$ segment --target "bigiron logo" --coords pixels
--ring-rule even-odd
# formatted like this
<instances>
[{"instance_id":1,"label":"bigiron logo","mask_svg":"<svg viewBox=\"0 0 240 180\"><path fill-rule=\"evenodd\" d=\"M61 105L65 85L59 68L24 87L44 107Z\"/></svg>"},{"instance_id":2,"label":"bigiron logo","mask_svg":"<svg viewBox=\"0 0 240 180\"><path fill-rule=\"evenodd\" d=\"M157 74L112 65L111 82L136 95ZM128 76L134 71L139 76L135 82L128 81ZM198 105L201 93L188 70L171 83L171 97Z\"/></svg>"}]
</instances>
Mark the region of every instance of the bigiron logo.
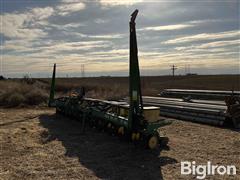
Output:
<instances>
[{"instance_id":1,"label":"bigiron logo","mask_svg":"<svg viewBox=\"0 0 240 180\"><path fill-rule=\"evenodd\" d=\"M195 161L191 162L187 161L183 161L182 163L181 161L181 175L196 175L196 178L199 179L203 179L208 175L217 175L215 174L224 175L236 175L237 171L236 167L233 165L229 165L225 166L221 165L212 165L210 161L208 161L206 165L196 165L196 163Z\"/></svg>"}]
</instances>

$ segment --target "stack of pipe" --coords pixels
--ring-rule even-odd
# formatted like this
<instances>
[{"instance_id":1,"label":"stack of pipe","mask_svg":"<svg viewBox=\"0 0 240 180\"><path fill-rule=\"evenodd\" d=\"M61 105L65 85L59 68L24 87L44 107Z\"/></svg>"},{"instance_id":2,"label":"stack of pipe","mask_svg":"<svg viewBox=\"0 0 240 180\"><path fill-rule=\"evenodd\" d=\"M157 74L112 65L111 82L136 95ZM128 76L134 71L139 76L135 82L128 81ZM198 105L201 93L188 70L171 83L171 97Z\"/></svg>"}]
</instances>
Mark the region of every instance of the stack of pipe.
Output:
<instances>
[{"instance_id":1,"label":"stack of pipe","mask_svg":"<svg viewBox=\"0 0 240 180\"><path fill-rule=\"evenodd\" d=\"M230 95L240 96L240 91L225 91L207 90L195 90L177 89L164 89L159 95L163 97L164 97L183 98L189 96L192 98L203 99L205 99L210 100L208 99L215 100L224 100L226 96L232 96Z\"/></svg>"},{"instance_id":2,"label":"stack of pipe","mask_svg":"<svg viewBox=\"0 0 240 180\"><path fill-rule=\"evenodd\" d=\"M220 101L200 100L194 100L184 101L183 99L173 98L157 97L143 96L143 103L146 105L157 106L161 108L160 112L162 116L172 117L174 118L192 121L209 124L216 125L223 125L226 119L227 115L226 110L227 110L227 106L226 106L224 101Z\"/></svg>"}]
</instances>

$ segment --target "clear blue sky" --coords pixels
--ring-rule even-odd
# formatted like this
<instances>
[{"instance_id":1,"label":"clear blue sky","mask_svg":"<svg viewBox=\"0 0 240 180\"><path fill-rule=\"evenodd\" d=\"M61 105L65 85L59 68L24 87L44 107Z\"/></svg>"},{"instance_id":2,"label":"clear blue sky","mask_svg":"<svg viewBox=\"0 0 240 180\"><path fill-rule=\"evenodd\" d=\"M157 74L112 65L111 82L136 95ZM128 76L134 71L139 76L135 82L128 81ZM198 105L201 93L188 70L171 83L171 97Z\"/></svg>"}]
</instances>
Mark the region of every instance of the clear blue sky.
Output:
<instances>
[{"instance_id":1,"label":"clear blue sky","mask_svg":"<svg viewBox=\"0 0 240 180\"><path fill-rule=\"evenodd\" d=\"M82 0L0 0L1 4L1 66L3 75L10 77L19 77L25 74L30 74L35 77L39 76L46 77L51 74L53 62L58 64L58 75L81 76L81 65L85 64L85 74L89 76L108 75L128 76L129 21L130 15L135 9L139 9L139 14L137 18L137 30L140 66L142 75L165 75L170 74L170 65L175 64L178 68L175 74L184 74L190 65L191 72L202 74L239 74L240 69L239 48L240 42L239 19L240 0L197 0L168 1L158 0L154 1L140 0L125 1L91 0L86 1Z\"/></svg>"}]
</instances>

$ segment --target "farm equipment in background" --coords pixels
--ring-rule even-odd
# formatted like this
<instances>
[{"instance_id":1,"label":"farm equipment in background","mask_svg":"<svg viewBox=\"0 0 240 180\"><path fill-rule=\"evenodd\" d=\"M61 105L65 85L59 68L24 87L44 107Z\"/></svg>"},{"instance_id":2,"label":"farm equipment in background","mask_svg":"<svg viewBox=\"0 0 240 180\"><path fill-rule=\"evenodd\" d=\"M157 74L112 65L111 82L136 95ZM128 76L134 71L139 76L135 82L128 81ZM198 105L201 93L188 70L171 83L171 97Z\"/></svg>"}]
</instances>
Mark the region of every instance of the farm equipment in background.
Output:
<instances>
[{"instance_id":1,"label":"farm equipment in background","mask_svg":"<svg viewBox=\"0 0 240 180\"><path fill-rule=\"evenodd\" d=\"M232 120L234 127L239 128L240 128L240 97L233 94L234 95L226 97L225 101L227 106L227 113L228 115Z\"/></svg>"},{"instance_id":2,"label":"farm equipment in background","mask_svg":"<svg viewBox=\"0 0 240 180\"><path fill-rule=\"evenodd\" d=\"M171 121L160 119L160 108L151 106L145 107L143 106L142 99L140 79L137 42L135 24L135 20L139 10L135 10L131 15L130 26L130 52L129 75L129 97L130 101L129 104L125 102L110 101L88 98L84 97L85 93L83 87L80 92L74 93L67 97L63 97L54 99L55 75L56 71L56 65L54 65L51 87L49 103L49 106L56 106L56 113L58 113L82 121L82 131L87 124L100 130L104 130L117 135L126 137L128 139L136 143L139 142L151 149L157 148L158 144L166 144L169 138L160 136L159 128L166 125L171 124Z\"/></svg>"}]
</instances>

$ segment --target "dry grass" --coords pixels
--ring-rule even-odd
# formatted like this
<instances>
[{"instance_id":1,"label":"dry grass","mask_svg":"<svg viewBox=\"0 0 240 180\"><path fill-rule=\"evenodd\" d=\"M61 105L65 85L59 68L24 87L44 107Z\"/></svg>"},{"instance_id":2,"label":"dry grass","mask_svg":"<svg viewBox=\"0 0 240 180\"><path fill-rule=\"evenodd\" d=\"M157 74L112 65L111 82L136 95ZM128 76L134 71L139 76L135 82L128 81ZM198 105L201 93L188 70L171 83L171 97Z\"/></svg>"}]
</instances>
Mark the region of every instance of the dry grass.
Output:
<instances>
[{"instance_id":1,"label":"dry grass","mask_svg":"<svg viewBox=\"0 0 240 180\"><path fill-rule=\"evenodd\" d=\"M28 84L24 81L5 80L0 82L0 89L1 87L0 96L0 105L10 107L22 106L29 105L45 105L48 99L48 96L47 89L39 83Z\"/></svg>"},{"instance_id":2,"label":"dry grass","mask_svg":"<svg viewBox=\"0 0 240 180\"><path fill-rule=\"evenodd\" d=\"M1 148L0 179L103 179L174 179L195 179L195 176L182 176L180 173L180 161L195 161L199 164L205 164L208 160L215 164L227 165L232 164L239 169L240 163L239 158L240 140L240 133L229 129L222 128L182 121L174 121L172 125L161 128L160 133L164 134L170 139L169 144L169 149L151 152L143 149L134 148L134 145L127 142L123 142L117 138L87 128L85 134L80 133L81 123L56 115L54 109L37 108L13 109L0 109L0 140ZM215 89L226 90L231 90L233 85L235 85L235 90L240 90L240 76L208 76L178 77L174 78L168 76L164 77L143 77L142 82L143 95L155 95L165 88ZM30 83L20 80L8 80L0 81L0 105L15 106L38 104L45 104L48 98L48 94L50 86L50 79L39 79ZM112 99L117 99L128 94L128 78L112 78L85 78L57 79L56 84L57 96L65 94L74 89L77 89L82 86L86 87L87 96L99 98ZM208 179L240 179L239 173L235 176L209 176Z\"/></svg>"}]
</instances>

